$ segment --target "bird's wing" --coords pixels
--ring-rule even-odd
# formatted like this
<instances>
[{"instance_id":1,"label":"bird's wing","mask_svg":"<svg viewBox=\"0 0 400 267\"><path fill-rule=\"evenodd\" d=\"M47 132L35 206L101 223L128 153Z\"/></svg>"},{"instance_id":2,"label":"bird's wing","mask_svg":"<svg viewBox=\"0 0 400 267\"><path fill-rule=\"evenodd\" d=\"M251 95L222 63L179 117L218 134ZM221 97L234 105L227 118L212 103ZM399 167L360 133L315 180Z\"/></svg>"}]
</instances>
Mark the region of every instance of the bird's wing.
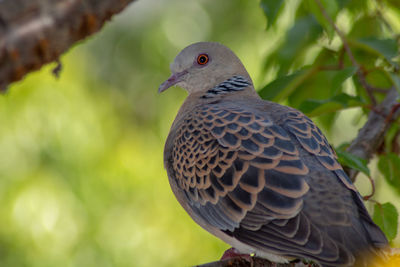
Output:
<instances>
[{"instance_id":1,"label":"bird's wing","mask_svg":"<svg viewBox=\"0 0 400 267\"><path fill-rule=\"evenodd\" d=\"M240 224L255 229L271 220L292 218L298 214L303 205L303 197L310 188L304 177L309 171L307 167L299 157L299 152L286 130L276 125L269 119L251 113L239 108L225 108L207 105L186 116L179 128L176 135L171 156L173 174L177 184L184 192L194 212L212 225L220 229L233 231ZM251 218L245 219L247 213L255 208L259 211Z\"/></svg>"},{"instance_id":2,"label":"bird's wing","mask_svg":"<svg viewBox=\"0 0 400 267\"><path fill-rule=\"evenodd\" d=\"M315 156L318 161L322 164L325 169L334 172L343 184L349 189L354 192L358 192L356 188L350 179L343 170L342 166L338 163L336 154L318 127L307 117L302 113L296 110L291 109L291 111L286 113L282 127L288 132L294 136L299 143L301 147L311 154Z\"/></svg>"},{"instance_id":3,"label":"bird's wing","mask_svg":"<svg viewBox=\"0 0 400 267\"><path fill-rule=\"evenodd\" d=\"M324 171L325 183L319 183L319 186L323 185L326 193L325 198L319 201L331 202L326 207L334 207L324 211L325 217L320 219L326 224L335 225L354 229L350 230L356 232L365 238L370 240L370 245L372 244L377 247L385 247L388 241L382 231L375 225L364 206L362 198L358 191L337 160L337 156L318 127L307 117L299 111L293 110L286 113L282 127L295 137L303 149L310 153L324 168L318 168ZM338 184L331 181L325 181L330 178L337 178L342 182ZM330 200L331 193L336 195L335 201ZM360 231L357 226L362 227L364 232ZM316 173L311 173L310 176L317 176ZM358 222L350 221L356 219ZM364 248L360 247L358 249L362 250Z\"/></svg>"}]
</instances>

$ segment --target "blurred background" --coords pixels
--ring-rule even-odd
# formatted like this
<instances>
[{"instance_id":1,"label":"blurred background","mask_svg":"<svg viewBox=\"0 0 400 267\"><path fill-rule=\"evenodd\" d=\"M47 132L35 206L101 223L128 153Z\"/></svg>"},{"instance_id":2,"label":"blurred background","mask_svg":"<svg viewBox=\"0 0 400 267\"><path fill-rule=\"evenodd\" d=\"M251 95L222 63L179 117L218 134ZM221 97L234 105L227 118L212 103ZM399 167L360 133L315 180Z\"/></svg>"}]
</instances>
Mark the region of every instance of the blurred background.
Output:
<instances>
[{"instance_id":1,"label":"blurred background","mask_svg":"<svg viewBox=\"0 0 400 267\"><path fill-rule=\"evenodd\" d=\"M182 48L197 41L219 41L234 50L241 59L252 77L256 88L262 87L277 74L272 70L264 72L265 59L282 38L281 29L289 27L293 21L290 7L277 26L266 31L266 20L258 1L231 0L227 1L143 0L134 3L105 26L101 32L75 46L61 58L63 66L59 80L50 73L54 65L49 65L27 76L23 81L14 83L0 100L0 266L185 266L218 260L228 246L203 230L193 222L176 201L170 189L163 165L163 146L171 124L186 94L182 89L173 88L162 94L157 94L157 87L170 75L169 64ZM339 126L324 130L333 145L352 140L363 120L354 120L359 114L352 109L341 113L334 124ZM359 179L362 192L369 193L369 182ZM394 196L385 193L385 186L378 186L378 194L390 199Z\"/></svg>"}]
</instances>

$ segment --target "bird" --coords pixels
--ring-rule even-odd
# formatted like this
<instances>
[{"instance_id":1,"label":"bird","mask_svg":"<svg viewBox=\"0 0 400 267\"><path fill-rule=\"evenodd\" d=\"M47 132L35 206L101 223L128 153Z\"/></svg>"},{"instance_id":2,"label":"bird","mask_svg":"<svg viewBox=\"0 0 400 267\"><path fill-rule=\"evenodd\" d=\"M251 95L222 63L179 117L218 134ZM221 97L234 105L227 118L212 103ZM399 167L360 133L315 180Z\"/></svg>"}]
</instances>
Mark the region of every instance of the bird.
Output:
<instances>
[{"instance_id":1,"label":"bird","mask_svg":"<svg viewBox=\"0 0 400 267\"><path fill-rule=\"evenodd\" d=\"M185 47L175 58L170 67L172 74L159 88L159 94L173 86L178 86L189 92L173 122L164 147L164 164L172 191L180 204L193 220L208 232L232 246L238 254L254 255L278 263L286 263L295 259L309 260L322 266L366 266L373 255L379 255L389 243L381 229L373 222L364 205L362 197L339 163L336 154L324 135L314 122L299 110L260 98L246 69L234 52L222 44L214 42L198 42Z\"/></svg>"}]
</instances>

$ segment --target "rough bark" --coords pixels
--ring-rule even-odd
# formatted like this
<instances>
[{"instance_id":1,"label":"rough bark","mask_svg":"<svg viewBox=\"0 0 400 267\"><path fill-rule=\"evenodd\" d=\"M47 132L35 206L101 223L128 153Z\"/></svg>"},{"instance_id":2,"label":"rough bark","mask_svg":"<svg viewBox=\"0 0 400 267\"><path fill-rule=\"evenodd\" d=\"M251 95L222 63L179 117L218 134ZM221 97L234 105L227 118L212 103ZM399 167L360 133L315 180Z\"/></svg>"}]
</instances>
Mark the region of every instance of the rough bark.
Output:
<instances>
[{"instance_id":1,"label":"rough bark","mask_svg":"<svg viewBox=\"0 0 400 267\"><path fill-rule=\"evenodd\" d=\"M387 94L384 100L371 111L368 117L368 120L360 130L356 138L351 143L347 150L349 153L369 161L374 155L382 144L387 131L393 121L396 121L400 116L400 97L398 91L393 87ZM346 169L347 172L352 180L354 181L358 171L351 169Z\"/></svg>"},{"instance_id":2,"label":"rough bark","mask_svg":"<svg viewBox=\"0 0 400 267\"><path fill-rule=\"evenodd\" d=\"M316 265L315 264L307 263L307 264L300 261L285 264L283 263L275 263L268 261L268 260L255 257L252 257L252 258L251 262L245 259L239 258L235 258L217 261L212 262L196 266L199 267L316 267Z\"/></svg>"},{"instance_id":3,"label":"rough bark","mask_svg":"<svg viewBox=\"0 0 400 267\"><path fill-rule=\"evenodd\" d=\"M38 69L45 64L53 61L57 61L61 54L78 41L98 31L104 24L108 20L114 15L123 10L128 4L135 0L0 0L0 91L6 89L7 85L22 78L25 74Z\"/></svg>"}]
</instances>

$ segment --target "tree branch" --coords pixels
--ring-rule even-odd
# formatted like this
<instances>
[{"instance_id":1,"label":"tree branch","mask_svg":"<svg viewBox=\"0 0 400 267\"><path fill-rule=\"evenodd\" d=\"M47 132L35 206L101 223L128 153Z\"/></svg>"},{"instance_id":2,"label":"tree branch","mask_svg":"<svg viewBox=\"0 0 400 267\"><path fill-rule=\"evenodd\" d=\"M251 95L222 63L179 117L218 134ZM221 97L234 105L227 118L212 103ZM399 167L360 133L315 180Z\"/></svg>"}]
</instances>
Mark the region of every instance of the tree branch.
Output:
<instances>
[{"instance_id":1,"label":"tree branch","mask_svg":"<svg viewBox=\"0 0 400 267\"><path fill-rule=\"evenodd\" d=\"M56 1L52 0L0 0L0 91L5 90L7 85L18 80L31 71L39 69L43 65L52 61L58 60L59 56L75 43L101 29L105 22L125 8L132 0L60 0Z\"/></svg>"},{"instance_id":2,"label":"tree branch","mask_svg":"<svg viewBox=\"0 0 400 267\"><path fill-rule=\"evenodd\" d=\"M365 124L360 130L356 138L352 142L347 151L352 154L365 159L370 160L383 142L385 135L390 126L390 121L393 121L400 117L400 108L395 109L399 104L399 92L393 87L387 94L385 98L375 109L371 111ZM346 170L352 180L354 181L358 171L351 169Z\"/></svg>"},{"instance_id":3,"label":"tree branch","mask_svg":"<svg viewBox=\"0 0 400 267\"><path fill-rule=\"evenodd\" d=\"M314 266L316 265L309 264L305 264L301 261L288 263L285 264L281 263L274 263L262 258L252 257L252 262L250 262L244 259L240 258L235 258L217 261L212 262L200 265L197 265L197 267L299 267Z\"/></svg>"}]
</instances>

